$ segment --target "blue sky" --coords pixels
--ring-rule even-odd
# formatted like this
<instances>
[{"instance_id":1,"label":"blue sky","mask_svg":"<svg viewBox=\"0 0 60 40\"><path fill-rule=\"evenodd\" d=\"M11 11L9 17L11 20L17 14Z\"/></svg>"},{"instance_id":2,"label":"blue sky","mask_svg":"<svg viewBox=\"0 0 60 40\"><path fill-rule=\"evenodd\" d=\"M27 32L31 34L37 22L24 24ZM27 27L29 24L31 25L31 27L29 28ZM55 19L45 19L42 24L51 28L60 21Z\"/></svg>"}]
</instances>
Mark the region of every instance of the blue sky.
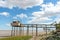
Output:
<instances>
[{"instance_id":1,"label":"blue sky","mask_svg":"<svg viewBox=\"0 0 60 40\"><path fill-rule=\"evenodd\" d=\"M37 24L45 23L49 24L54 23L52 22L56 21L59 22L60 20L60 0L0 0L0 30L1 30L5 29L3 30L7 29L11 29L10 24L13 20L18 20L22 23L27 24L32 24L30 23ZM59 21L57 21L57 20L58 20Z\"/></svg>"}]
</instances>

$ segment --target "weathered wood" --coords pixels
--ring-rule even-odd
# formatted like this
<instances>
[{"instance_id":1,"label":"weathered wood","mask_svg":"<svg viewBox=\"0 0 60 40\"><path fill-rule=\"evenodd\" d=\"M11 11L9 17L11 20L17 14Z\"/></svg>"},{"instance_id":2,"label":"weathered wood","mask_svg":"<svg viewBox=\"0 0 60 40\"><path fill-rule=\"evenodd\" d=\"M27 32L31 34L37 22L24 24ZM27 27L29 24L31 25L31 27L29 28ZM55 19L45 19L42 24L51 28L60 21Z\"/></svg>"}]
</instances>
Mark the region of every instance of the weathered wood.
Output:
<instances>
[{"instance_id":1,"label":"weathered wood","mask_svg":"<svg viewBox=\"0 0 60 40\"><path fill-rule=\"evenodd\" d=\"M29 26L27 26L27 35L29 35Z\"/></svg>"},{"instance_id":2,"label":"weathered wood","mask_svg":"<svg viewBox=\"0 0 60 40\"><path fill-rule=\"evenodd\" d=\"M57 28L55 27L46 27L51 25L52 26L54 25L49 24L22 24L18 21L14 21L10 24L12 25L11 36L14 34L14 37L16 33L15 29L16 31L15 27L18 27L19 28L18 32L19 30L19 35L21 36L23 30L23 36L24 34L24 27L28 28L27 29L27 35L29 35L29 29L31 26L32 30L32 36L33 34L33 28L36 28L36 36L38 36L38 28L44 28L45 25L46 29L46 35L47 33L47 28ZM23 29L22 30L22 28L23 28Z\"/></svg>"},{"instance_id":3,"label":"weathered wood","mask_svg":"<svg viewBox=\"0 0 60 40\"><path fill-rule=\"evenodd\" d=\"M36 36L38 36L38 29L36 24Z\"/></svg>"},{"instance_id":4,"label":"weathered wood","mask_svg":"<svg viewBox=\"0 0 60 40\"><path fill-rule=\"evenodd\" d=\"M33 24L32 26L32 37L33 35Z\"/></svg>"},{"instance_id":5,"label":"weathered wood","mask_svg":"<svg viewBox=\"0 0 60 40\"><path fill-rule=\"evenodd\" d=\"M13 36L13 28L12 26L11 32L11 36Z\"/></svg>"}]
</instances>

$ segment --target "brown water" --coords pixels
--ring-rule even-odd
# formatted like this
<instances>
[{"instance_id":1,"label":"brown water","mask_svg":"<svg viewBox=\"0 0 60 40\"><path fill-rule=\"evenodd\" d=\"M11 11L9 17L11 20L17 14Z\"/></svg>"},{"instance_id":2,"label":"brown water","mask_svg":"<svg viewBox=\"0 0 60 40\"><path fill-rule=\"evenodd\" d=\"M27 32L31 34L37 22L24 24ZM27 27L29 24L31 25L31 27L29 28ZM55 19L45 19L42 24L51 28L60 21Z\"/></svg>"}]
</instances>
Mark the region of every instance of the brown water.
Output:
<instances>
[{"instance_id":1,"label":"brown water","mask_svg":"<svg viewBox=\"0 0 60 40\"><path fill-rule=\"evenodd\" d=\"M0 38L4 38L8 36L11 36L11 30L0 30ZM41 35L47 33L45 32L38 32L38 35ZM23 33L22 31L22 35L24 33L24 35L27 35L27 31L24 31ZM32 31L29 31L29 35L32 35ZM36 35L36 31L33 31L33 35ZM17 35L19 35L19 32L17 30Z\"/></svg>"}]
</instances>

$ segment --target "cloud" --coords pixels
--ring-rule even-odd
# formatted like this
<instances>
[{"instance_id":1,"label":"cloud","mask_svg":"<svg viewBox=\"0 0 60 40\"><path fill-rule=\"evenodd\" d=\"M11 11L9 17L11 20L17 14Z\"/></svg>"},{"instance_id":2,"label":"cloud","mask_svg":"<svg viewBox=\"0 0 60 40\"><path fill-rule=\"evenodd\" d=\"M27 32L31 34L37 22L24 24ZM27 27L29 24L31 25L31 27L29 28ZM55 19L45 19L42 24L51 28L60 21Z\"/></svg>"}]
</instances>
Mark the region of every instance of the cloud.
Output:
<instances>
[{"instance_id":1,"label":"cloud","mask_svg":"<svg viewBox=\"0 0 60 40\"><path fill-rule=\"evenodd\" d=\"M10 23L7 23L6 26L11 27Z\"/></svg>"},{"instance_id":2,"label":"cloud","mask_svg":"<svg viewBox=\"0 0 60 40\"><path fill-rule=\"evenodd\" d=\"M56 16L58 19L60 15L60 2L59 0L56 5L52 4L54 3L44 4L43 3L42 8L45 10L41 10L45 12L45 14L41 16L46 17Z\"/></svg>"},{"instance_id":3,"label":"cloud","mask_svg":"<svg viewBox=\"0 0 60 40\"><path fill-rule=\"evenodd\" d=\"M56 17L58 18L55 18L54 22L59 23L60 23L60 16Z\"/></svg>"},{"instance_id":4,"label":"cloud","mask_svg":"<svg viewBox=\"0 0 60 40\"><path fill-rule=\"evenodd\" d=\"M55 5L53 3L43 4L41 5L42 6L42 10L38 12L33 12L31 17L30 17L31 20L28 21L28 23L47 23L48 22L48 23L52 23L52 22L57 21L58 22L60 21L60 17L59 16L60 16L60 1L59 2L57 2L57 4ZM55 16L56 18L53 20L53 18L50 18ZM59 21L56 20L59 20ZM46 21L48 21L46 22ZM53 21L52 20L53 20ZM50 21L50 22L49 21Z\"/></svg>"},{"instance_id":5,"label":"cloud","mask_svg":"<svg viewBox=\"0 0 60 40\"><path fill-rule=\"evenodd\" d=\"M49 17L43 17L41 18L35 18L29 21L28 22L28 23L32 23L37 24L44 23L45 21L52 20L52 19L47 18Z\"/></svg>"},{"instance_id":6,"label":"cloud","mask_svg":"<svg viewBox=\"0 0 60 40\"><path fill-rule=\"evenodd\" d=\"M60 15L60 2L56 2L58 3L54 6L55 5L51 3L47 4L43 4L42 6L44 10L42 10L46 13L42 16L56 16Z\"/></svg>"},{"instance_id":7,"label":"cloud","mask_svg":"<svg viewBox=\"0 0 60 40\"><path fill-rule=\"evenodd\" d=\"M37 24L42 23L49 20L53 20L47 17L42 17L43 14L44 16L44 12L42 11L39 12L36 12L32 13L32 17L29 18L32 19L28 21L28 23L32 23Z\"/></svg>"},{"instance_id":8,"label":"cloud","mask_svg":"<svg viewBox=\"0 0 60 40\"><path fill-rule=\"evenodd\" d=\"M18 14L14 17L13 18L13 19L17 19L20 18L21 19L29 17L25 14L21 13L22 14Z\"/></svg>"},{"instance_id":9,"label":"cloud","mask_svg":"<svg viewBox=\"0 0 60 40\"><path fill-rule=\"evenodd\" d=\"M0 7L6 7L7 5L6 6L6 1L4 1L0 0Z\"/></svg>"},{"instance_id":10,"label":"cloud","mask_svg":"<svg viewBox=\"0 0 60 40\"><path fill-rule=\"evenodd\" d=\"M38 11L40 12L33 12L32 15L36 17L39 17L45 13L42 11Z\"/></svg>"},{"instance_id":11,"label":"cloud","mask_svg":"<svg viewBox=\"0 0 60 40\"><path fill-rule=\"evenodd\" d=\"M6 7L10 8L17 7L25 9L26 8L34 6L39 5L43 3L43 0L7 0L3 1L1 0L0 3L1 7Z\"/></svg>"},{"instance_id":12,"label":"cloud","mask_svg":"<svg viewBox=\"0 0 60 40\"><path fill-rule=\"evenodd\" d=\"M12 18L14 19L19 19L16 17L16 16Z\"/></svg>"},{"instance_id":13,"label":"cloud","mask_svg":"<svg viewBox=\"0 0 60 40\"><path fill-rule=\"evenodd\" d=\"M7 12L2 12L1 14L0 12L0 16L7 16L11 15Z\"/></svg>"},{"instance_id":14,"label":"cloud","mask_svg":"<svg viewBox=\"0 0 60 40\"><path fill-rule=\"evenodd\" d=\"M24 18L24 17L27 18L27 15L22 13L23 14L18 14L17 17Z\"/></svg>"},{"instance_id":15,"label":"cloud","mask_svg":"<svg viewBox=\"0 0 60 40\"><path fill-rule=\"evenodd\" d=\"M7 0L5 1L0 1L0 7L3 7L1 6L10 8L17 7L25 9L26 8L35 6L39 5L43 8L41 8L42 10L38 12L34 12L33 11L32 16L28 17L27 15L22 13L23 14L17 14L14 18L13 16L14 19L21 18L27 18L27 16L29 20L30 19L29 21L28 19L28 23L41 23L47 21L52 21L53 19L49 17L56 16L57 18L55 18L55 20L59 17L57 16L60 16L60 1L57 2L55 6L53 3L43 4L42 5L43 1L44 0Z\"/></svg>"}]
</instances>

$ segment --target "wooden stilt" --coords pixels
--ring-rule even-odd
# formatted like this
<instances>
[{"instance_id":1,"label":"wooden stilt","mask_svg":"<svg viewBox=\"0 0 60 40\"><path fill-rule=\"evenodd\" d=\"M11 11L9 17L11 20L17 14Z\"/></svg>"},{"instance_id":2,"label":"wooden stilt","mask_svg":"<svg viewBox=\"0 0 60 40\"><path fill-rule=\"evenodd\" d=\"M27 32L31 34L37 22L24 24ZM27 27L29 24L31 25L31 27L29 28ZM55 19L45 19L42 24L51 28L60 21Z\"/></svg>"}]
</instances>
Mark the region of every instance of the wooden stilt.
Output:
<instances>
[{"instance_id":1,"label":"wooden stilt","mask_svg":"<svg viewBox=\"0 0 60 40\"><path fill-rule=\"evenodd\" d=\"M24 35L24 26L23 28L23 37Z\"/></svg>"},{"instance_id":2,"label":"wooden stilt","mask_svg":"<svg viewBox=\"0 0 60 40\"><path fill-rule=\"evenodd\" d=\"M16 37L18 33L18 27L16 27Z\"/></svg>"},{"instance_id":3,"label":"wooden stilt","mask_svg":"<svg viewBox=\"0 0 60 40\"><path fill-rule=\"evenodd\" d=\"M33 24L32 26L32 37L33 35Z\"/></svg>"},{"instance_id":4,"label":"wooden stilt","mask_svg":"<svg viewBox=\"0 0 60 40\"><path fill-rule=\"evenodd\" d=\"M47 24L46 26L46 38L47 36Z\"/></svg>"},{"instance_id":5,"label":"wooden stilt","mask_svg":"<svg viewBox=\"0 0 60 40\"><path fill-rule=\"evenodd\" d=\"M21 27L19 27L19 34L21 37Z\"/></svg>"},{"instance_id":6,"label":"wooden stilt","mask_svg":"<svg viewBox=\"0 0 60 40\"><path fill-rule=\"evenodd\" d=\"M36 25L36 37L38 35L38 31L37 24Z\"/></svg>"},{"instance_id":7,"label":"wooden stilt","mask_svg":"<svg viewBox=\"0 0 60 40\"><path fill-rule=\"evenodd\" d=\"M13 28L12 26L11 32L11 36L13 36Z\"/></svg>"},{"instance_id":8,"label":"wooden stilt","mask_svg":"<svg viewBox=\"0 0 60 40\"><path fill-rule=\"evenodd\" d=\"M29 34L29 24L27 27L27 37Z\"/></svg>"},{"instance_id":9,"label":"wooden stilt","mask_svg":"<svg viewBox=\"0 0 60 40\"><path fill-rule=\"evenodd\" d=\"M15 26L14 28L14 37L15 35Z\"/></svg>"}]
</instances>

